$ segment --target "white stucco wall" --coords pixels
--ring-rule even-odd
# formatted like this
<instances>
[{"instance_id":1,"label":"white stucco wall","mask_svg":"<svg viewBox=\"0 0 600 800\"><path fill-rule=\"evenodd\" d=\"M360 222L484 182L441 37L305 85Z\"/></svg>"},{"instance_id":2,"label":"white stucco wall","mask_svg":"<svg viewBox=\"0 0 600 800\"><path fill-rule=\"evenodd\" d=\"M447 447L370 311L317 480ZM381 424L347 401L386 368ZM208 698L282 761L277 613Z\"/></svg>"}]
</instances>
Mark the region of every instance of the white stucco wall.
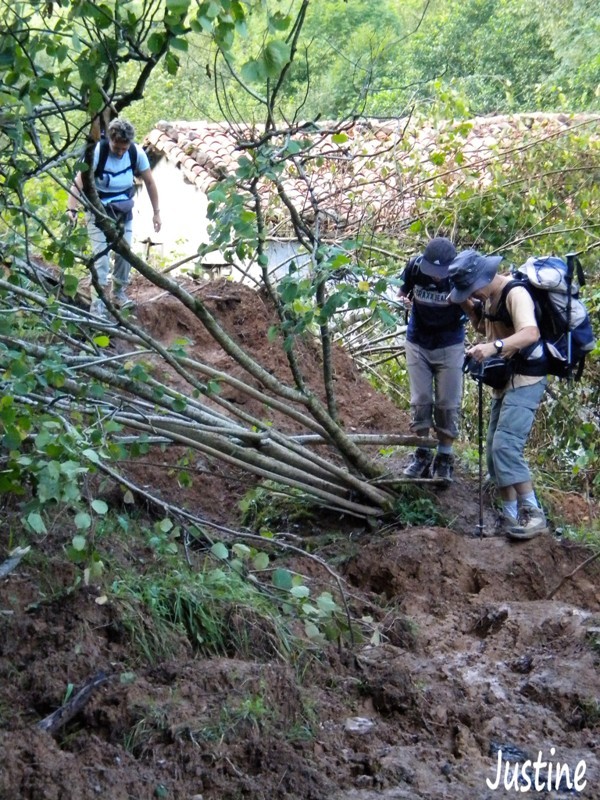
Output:
<instances>
[{"instance_id":1,"label":"white stucco wall","mask_svg":"<svg viewBox=\"0 0 600 800\"><path fill-rule=\"evenodd\" d=\"M165 268L184 258L196 254L199 246L208 242L207 196L197 188L184 180L180 170L163 158L154 168L153 173L158 191L162 225L160 233L155 233L153 229L153 210L146 190L143 184L138 191L134 208L133 249L153 266L160 269ZM277 281L287 274L291 258L295 258L297 267L304 265L310 260L305 254L297 256L301 249L296 242L276 242L266 242L265 249L269 259L268 270ZM234 280L240 280L254 286L261 276L261 268L255 263L248 268L246 277L241 271L224 264L224 260L219 253L211 253L201 262L210 269L205 272L207 277L232 276ZM186 271L200 266L200 261L191 260L182 267ZM152 243L149 248L148 239Z\"/></svg>"},{"instance_id":2,"label":"white stucco wall","mask_svg":"<svg viewBox=\"0 0 600 800\"><path fill-rule=\"evenodd\" d=\"M152 223L153 211L147 192L143 184L137 194L134 212L134 227L133 244L135 251L142 255L146 256L148 246L144 240L150 239L153 244L150 250L150 260L153 265L165 267L178 260L196 253L200 244L208 242L207 227L207 197L194 186L184 181L180 171L163 158L152 171L158 190L162 227L159 233L154 232Z\"/></svg>"}]
</instances>

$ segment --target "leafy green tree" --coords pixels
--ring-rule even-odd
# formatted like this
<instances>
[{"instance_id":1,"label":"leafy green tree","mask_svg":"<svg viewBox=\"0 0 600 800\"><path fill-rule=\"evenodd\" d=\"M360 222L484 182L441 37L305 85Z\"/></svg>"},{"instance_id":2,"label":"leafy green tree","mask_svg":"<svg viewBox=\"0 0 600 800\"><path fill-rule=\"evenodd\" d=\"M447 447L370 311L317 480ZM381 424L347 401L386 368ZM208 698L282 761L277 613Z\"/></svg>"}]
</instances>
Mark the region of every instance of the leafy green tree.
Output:
<instances>
[{"instance_id":1,"label":"leafy green tree","mask_svg":"<svg viewBox=\"0 0 600 800\"><path fill-rule=\"evenodd\" d=\"M555 67L544 81L545 103L560 108L598 111L600 102L600 3L596 0L574 0L542 2L538 0L534 5L542 28L551 41L556 57Z\"/></svg>"},{"instance_id":2,"label":"leafy green tree","mask_svg":"<svg viewBox=\"0 0 600 800\"><path fill-rule=\"evenodd\" d=\"M541 19L519 0L451 0L432 4L420 28L406 44L405 57L409 75L418 95L425 99L434 100L436 82L443 87L452 86L467 98L471 113L484 114L530 109L535 106L537 85L557 66L550 38L541 28Z\"/></svg>"},{"instance_id":3,"label":"leafy green tree","mask_svg":"<svg viewBox=\"0 0 600 800\"><path fill-rule=\"evenodd\" d=\"M338 421L333 389L330 320L334 312L353 293L349 288L332 300L324 287L341 254L324 245L318 223L307 222L284 194L282 175L288 167L303 169L302 152L313 147L296 122L281 131L280 96L297 49L309 0L301 2L295 18L257 4L226 0L201 3L151 0L135 5L117 0L111 3L3 3L0 72L2 76L2 225L5 233L3 259L11 271L8 280L0 279L0 303L3 309L0 348L4 392L15 400L1 408L2 460L6 468L8 491L30 479L37 493L27 518L33 530L42 530L41 511L53 502L70 501L83 531L91 524L83 496L73 492L73 477L95 469L124 482L117 465L124 455L123 429L138 431L137 448L159 431L170 440L303 490L324 502L365 516L391 509L395 492L371 484L383 469L368 458ZM253 257L264 267L265 223L259 184L268 180L275 185L315 266L315 286L306 290L316 310L312 324L269 284L281 321L274 333L284 344L294 382L285 386L225 333L200 300L128 250L117 225L106 216L96 194L90 168L99 129L113 116L141 98L160 63L173 76L179 69L181 54L188 54L190 36L209 35L219 74L230 73L231 83L217 81L217 104L228 113L234 108L229 85L263 82L261 92L248 92L263 114L263 126L250 135L242 131L244 151L236 176L220 184L210 197L215 246L236 257ZM75 169L82 169L86 210L105 233L110 248L126 257L143 276L174 296L199 318L213 337L252 377L236 385L282 411L336 448L347 466L322 458L219 398L219 382L233 379L200 363L188 363L184 345L168 350L112 305L100 286L80 230L72 231L60 215ZM133 349L151 349L189 383L189 395L179 393L136 362L107 358L104 350L115 335L124 336ZM322 343L326 404L308 387L295 353L295 339L311 324ZM118 323L118 329L64 304L77 295L78 279L86 269ZM264 37L238 71L231 52L236 36L245 33L248 10L255 6L267 15ZM42 284L32 256L39 252L65 269L64 282L59 287ZM43 429L50 427L63 431L47 452ZM65 474L56 464L70 462L74 452L81 458ZM133 403L137 411L123 417L116 407ZM256 433L274 445L256 447ZM47 491L47 468L56 487ZM217 415L209 408L214 402L223 409Z\"/></svg>"},{"instance_id":4,"label":"leafy green tree","mask_svg":"<svg viewBox=\"0 0 600 800\"><path fill-rule=\"evenodd\" d=\"M44 510L59 501L72 503L77 527L85 532L98 509L75 491L80 477L95 469L127 485L119 466L134 430L134 455L160 437L307 493L320 502L365 517L393 510L400 491L380 478L383 468L369 457L338 420L332 356L337 320L344 309L368 314L384 325L396 321L376 299L389 285L388 265L397 270L398 242L382 249L377 234L365 227L352 242L328 237L323 231L326 211L311 190L311 173L322 165L318 144L342 145L349 139L343 123L322 127L306 117L309 96L298 89L312 74L326 82L342 62L325 59L314 38L303 39L304 29L319 4L306 0L289 7L277 2L150 0L136 4L124 0L102 3L65 2L1 4L0 91L2 259L11 272L0 280L0 364L5 401L0 407L2 489L14 492L29 481L36 495L25 516L33 530L42 531ZM236 173L219 182L208 198L213 247L230 259L256 260L279 319L269 335L283 347L293 380L284 385L225 332L199 298L131 252L98 201L90 171L97 134L109 117L138 103L161 68L161 79L177 75L192 46L194 68L209 66L215 110L238 131L239 159ZM457 224L465 241L515 249L533 237L544 244L560 234L559 219L577 195L591 218L596 212L598 199L589 180L593 170L571 162L570 151L524 148L508 157L492 154L485 166L470 167L461 145L465 130L441 134L427 172L419 161L406 168L406 184L415 195L415 218L406 240L420 245L432 227L450 230ZM241 366L249 378L241 381L190 358L183 342L167 349L105 299L117 324L98 321L66 300L77 297L79 277L87 271L102 295L81 230L72 230L60 216L75 169L82 169L86 209L105 233L111 249L125 257L148 280L169 293L198 318L221 348ZM278 287L267 274L265 183L271 186L310 265L306 275L293 267ZM328 459L223 399L218 389L227 382L298 422L306 433L333 448L335 455ZM346 20L340 4L325 5L323 15L332 36L353 39L353 61L366 74L385 52L376 50L376 60L362 59L361 48L377 22L370 4L357 2ZM323 368L322 393L308 387L296 347L300 338L307 335L319 343ZM474 44L488 12L502 20L509 2L472 3L466 11ZM147 369L137 356L148 349L179 375L189 389L182 393ZM375 73L357 87L356 103L344 88L324 110L348 114L363 102L363 86L376 83ZM65 270L61 286L47 286L32 258L39 253ZM285 188L290 175L305 185L309 211L296 207ZM417 16L403 31L417 29L422 51L416 78L419 88L425 76L427 39ZM106 348L117 334L131 347L131 360L107 358ZM582 249L589 240L589 228L574 211L572 224L579 226ZM465 47L456 56L466 76L473 68ZM455 20L445 40L448 47L462 43ZM314 72L294 71L295 62L315 57ZM482 193L476 177L486 169L489 188ZM396 32L391 1L385 19ZM590 140L586 153L591 158L597 145ZM387 248L388 266L378 254ZM244 47L236 42L250 30ZM524 202L522 185L531 187ZM248 129L242 122L261 122ZM388 443L407 443L402 436Z\"/></svg>"}]
</instances>

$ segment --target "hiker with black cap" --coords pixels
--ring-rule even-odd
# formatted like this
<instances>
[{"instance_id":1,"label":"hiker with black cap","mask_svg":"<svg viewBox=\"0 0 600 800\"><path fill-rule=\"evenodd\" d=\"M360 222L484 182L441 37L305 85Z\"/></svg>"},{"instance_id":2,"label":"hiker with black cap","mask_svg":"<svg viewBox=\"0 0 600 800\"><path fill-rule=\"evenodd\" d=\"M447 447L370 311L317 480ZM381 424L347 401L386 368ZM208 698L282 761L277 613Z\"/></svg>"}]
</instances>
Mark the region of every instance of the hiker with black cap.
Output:
<instances>
[{"instance_id":1,"label":"hiker with black cap","mask_svg":"<svg viewBox=\"0 0 600 800\"><path fill-rule=\"evenodd\" d=\"M410 384L412 421L411 428L417 435L427 437L432 427L439 441L435 458L431 449L418 446L403 473L410 478L432 477L447 483L452 481L454 460L453 443L457 439L462 393L465 315L459 307L449 302L448 297L451 288L448 276L448 268L456 255L455 245L446 237L437 237L430 240L422 255L411 258L403 273L400 294L410 311L406 339L406 361Z\"/></svg>"},{"instance_id":2,"label":"hiker with black cap","mask_svg":"<svg viewBox=\"0 0 600 800\"><path fill-rule=\"evenodd\" d=\"M502 388L492 390L492 403L486 444L488 469L491 479L499 488L502 506L502 516L499 522L500 531L512 539L530 539L548 530L546 519L535 494L530 472L524 457L524 448L532 427L537 409L544 393L546 382L546 376L521 374L515 372ZM475 345L467 350L467 354L481 364L489 357L498 356L509 360L525 349L529 352L536 347L540 337L533 300L525 287L515 287L505 297L507 316L502 315L502 320L496 318L504 287L512 280L509 276L498 275L497 270L502 256L486 256L470 248L462 252L456 257L449 271L452 288L449 300L460 305L470 318L476 330L485 333L487 341Z\"/></svg>"}]
</instances>

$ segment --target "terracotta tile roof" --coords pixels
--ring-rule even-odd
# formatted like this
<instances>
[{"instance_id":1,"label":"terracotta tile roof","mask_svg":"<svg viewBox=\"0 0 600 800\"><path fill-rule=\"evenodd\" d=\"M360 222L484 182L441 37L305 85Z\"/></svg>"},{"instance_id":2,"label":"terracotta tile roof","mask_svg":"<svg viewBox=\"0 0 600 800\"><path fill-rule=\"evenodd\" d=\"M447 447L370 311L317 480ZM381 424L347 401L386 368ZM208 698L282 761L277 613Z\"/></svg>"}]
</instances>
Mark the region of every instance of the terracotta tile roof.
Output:
<instances>
[{"instance_id":1,"label":"terracotta tile roof","mask_svg":"<svg viewBox=\"0 0 600 800\"><path fill-rule=\"evenodd\" d=\"M297 141L310 139L310 150L286 161L281 180L286 193L305 220L313 223L315 202L322 213L320 221L321 232L333 235L350 235L364 224L391 234L397 233L411 223L417 196L426 191L431 178L443 174L449 188L459 183L466 168L486 185L486 162L519 145L528 136L537 139L555 135L581 124L598 124L600 116L532 113L512 116L481 117L469 121L426 124L421 120L397 120L390 122L363 120L348 126L341 137L328 132L326 124L317 129L299 131L293 138ZM223 178L234 173L245 150L243 142L262 134L260 129L244 130L223 124L200 122L166 122L162 121L144 138L143 145L154 160L163 156L181 171L182 177L205 193ZM270 228L289 232L289 217L271 183L261 183L259 191ZM282 136L270 140L276 152L287 141Z\"/></svg>"}]
</instances>

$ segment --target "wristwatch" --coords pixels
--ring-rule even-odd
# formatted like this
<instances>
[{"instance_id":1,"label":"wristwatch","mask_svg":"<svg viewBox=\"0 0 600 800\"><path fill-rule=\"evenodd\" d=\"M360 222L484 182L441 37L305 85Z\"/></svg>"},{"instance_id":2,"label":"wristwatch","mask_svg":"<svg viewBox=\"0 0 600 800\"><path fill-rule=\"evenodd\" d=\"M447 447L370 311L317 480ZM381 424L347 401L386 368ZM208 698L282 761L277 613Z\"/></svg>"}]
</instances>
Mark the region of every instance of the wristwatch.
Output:
<instances>
[{"instance_id":1,"label":"wristwatch","mask_svg":"<svg viewBox=\"0 0 600 800\"><path fill-rule=\"evenodd\" d=\"M495 346L498 356L502 353L504 347L504 343L502 339L497 339L494 343L494 348Z\"/></svg>"}]
</instances>

